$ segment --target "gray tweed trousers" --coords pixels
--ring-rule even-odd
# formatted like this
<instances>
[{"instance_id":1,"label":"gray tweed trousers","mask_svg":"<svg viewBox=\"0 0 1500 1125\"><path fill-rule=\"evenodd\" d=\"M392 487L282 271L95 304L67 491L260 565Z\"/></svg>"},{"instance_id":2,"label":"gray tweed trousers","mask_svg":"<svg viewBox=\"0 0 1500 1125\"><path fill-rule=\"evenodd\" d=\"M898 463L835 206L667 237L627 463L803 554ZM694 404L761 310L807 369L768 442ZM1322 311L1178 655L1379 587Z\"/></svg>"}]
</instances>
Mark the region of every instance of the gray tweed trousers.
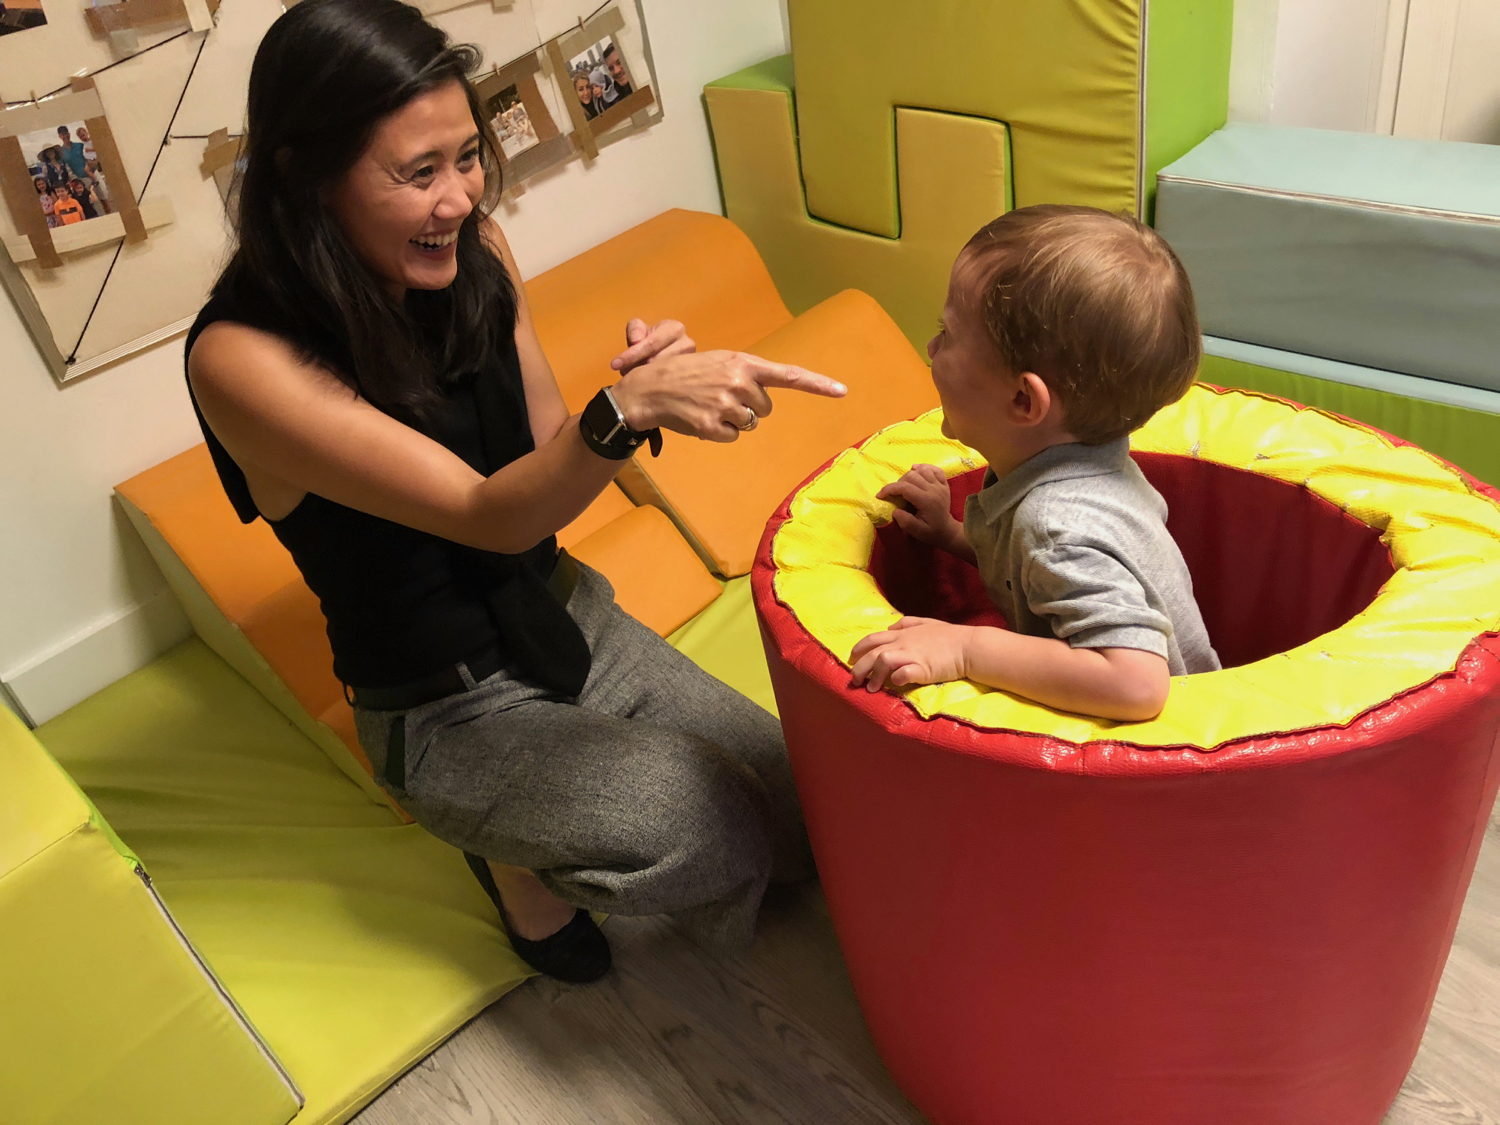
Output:
<instances>
[{"instance_id":1,"label":"gray tweed trousers","mask_svg":"<svg viewBox=\"0 0 1500 1125\"><path fill-rule=\"evenodd\" d=\"M488 678L465 691L401 713L356 709L357 734L381 780L394 723L405 727L405 779L389 791L419 823L443 841L489 859L531 869L552 892L575 906L622 915L670 914L700 942L731 950L748 945L766 883L810 877L814 867L778 720L704 671L618 607L605 576L580 564L580 578L567 606L589 643L593 663L581 695L569 699L504 670Z\"/></svg>"}]
</instances>

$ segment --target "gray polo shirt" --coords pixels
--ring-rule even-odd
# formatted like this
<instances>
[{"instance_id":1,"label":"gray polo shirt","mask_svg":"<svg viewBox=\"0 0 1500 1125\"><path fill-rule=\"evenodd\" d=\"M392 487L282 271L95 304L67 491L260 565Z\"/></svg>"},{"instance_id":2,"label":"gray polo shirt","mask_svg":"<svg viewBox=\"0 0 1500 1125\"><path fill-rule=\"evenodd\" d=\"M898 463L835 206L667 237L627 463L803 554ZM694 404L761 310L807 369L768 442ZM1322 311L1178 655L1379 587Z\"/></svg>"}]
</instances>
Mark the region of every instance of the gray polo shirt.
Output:
<instances>
[{"instance_id":1,"label":"gray polo shirt","mask_svg":"<svg viewBox=\"0 0 1500 1125\"><path fill-rule=\"evenodd\" d=\"M1103 445L1066 444L1050 447L999 479L987 472L984 489L966 502L964 527L992 601L1018 633L1061 638L1074 647L1140 649L1165 657L1172 676L1218 670L1219 666L1193 595L1191 579L1179 549L1166 529L1167 505L1130 457L1128 437Z\"/></svg>"}]
</instances>

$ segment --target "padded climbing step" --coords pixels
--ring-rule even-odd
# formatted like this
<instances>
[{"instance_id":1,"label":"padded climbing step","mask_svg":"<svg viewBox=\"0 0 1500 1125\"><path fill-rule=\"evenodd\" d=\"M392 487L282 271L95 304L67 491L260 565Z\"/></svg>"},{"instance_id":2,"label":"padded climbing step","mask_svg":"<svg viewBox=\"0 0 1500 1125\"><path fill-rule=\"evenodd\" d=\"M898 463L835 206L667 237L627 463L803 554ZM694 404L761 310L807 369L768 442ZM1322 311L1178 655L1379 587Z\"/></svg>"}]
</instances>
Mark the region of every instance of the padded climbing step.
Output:
<instances>
[{"instance_id":1,"label":"padded climbing step","mask_svg":"<svg viewBox=\"0 0 1500 1125\"><path fill-rule=\"evenodd\" d=\"M1181 257L1193 281L1204 331L1207 335L1372 368L1500 392L1500 287L1493 282L1500 270L1500 146L1231 123L1160 173L1155 224Z\"/></svg>"}]
</instances>

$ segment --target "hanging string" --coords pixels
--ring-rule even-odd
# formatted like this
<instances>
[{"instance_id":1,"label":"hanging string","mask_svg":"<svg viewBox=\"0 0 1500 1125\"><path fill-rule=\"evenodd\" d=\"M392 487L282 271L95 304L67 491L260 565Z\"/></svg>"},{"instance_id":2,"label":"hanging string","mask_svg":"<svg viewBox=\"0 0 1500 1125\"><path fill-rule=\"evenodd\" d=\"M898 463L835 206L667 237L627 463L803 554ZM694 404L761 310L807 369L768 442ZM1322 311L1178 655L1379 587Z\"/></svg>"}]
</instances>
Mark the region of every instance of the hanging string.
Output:
<instances>
[{"instance_id":1,"label":"hanging string","mask_svg":"<svg viewBox=\"0 0 1500 1125\"><path fill-rule=\"evenodd\" d=\"M206 35L200 44L158 150L145 179L137 194L137 206L143 200L164 149L171 140L171 126L179 113L207 41ZM111 262L88 315L76 341L65 362L72 365L76 360L77 352L92 321L125 244L123 239L117 245Z\"/></svg>"}]
</instances>

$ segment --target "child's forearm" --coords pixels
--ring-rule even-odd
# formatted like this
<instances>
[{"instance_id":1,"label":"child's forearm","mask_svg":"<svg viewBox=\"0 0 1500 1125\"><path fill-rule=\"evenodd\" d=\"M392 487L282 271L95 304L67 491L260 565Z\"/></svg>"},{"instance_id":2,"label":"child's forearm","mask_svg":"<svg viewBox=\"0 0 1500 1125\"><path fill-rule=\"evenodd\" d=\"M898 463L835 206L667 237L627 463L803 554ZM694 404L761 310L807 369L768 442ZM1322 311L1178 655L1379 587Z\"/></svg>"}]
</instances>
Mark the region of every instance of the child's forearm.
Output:
<instances>
[{"instance_id":1,"label":"child's forearm","mask_svg":"<svg viewBox=\"0 0 1500 1125\"><path fill-rule=\"evenodd\" d=\"M1075 648L1056 638L1036 637L988 627L973 627L964 647L965 672L968 679L1023 696L1056 709L1120 721L1141 721L1155 717L1163 708L1170 683L1166 661L1153 653L1121 648L1099 649Z\"/></svg>"}]
</instances>

